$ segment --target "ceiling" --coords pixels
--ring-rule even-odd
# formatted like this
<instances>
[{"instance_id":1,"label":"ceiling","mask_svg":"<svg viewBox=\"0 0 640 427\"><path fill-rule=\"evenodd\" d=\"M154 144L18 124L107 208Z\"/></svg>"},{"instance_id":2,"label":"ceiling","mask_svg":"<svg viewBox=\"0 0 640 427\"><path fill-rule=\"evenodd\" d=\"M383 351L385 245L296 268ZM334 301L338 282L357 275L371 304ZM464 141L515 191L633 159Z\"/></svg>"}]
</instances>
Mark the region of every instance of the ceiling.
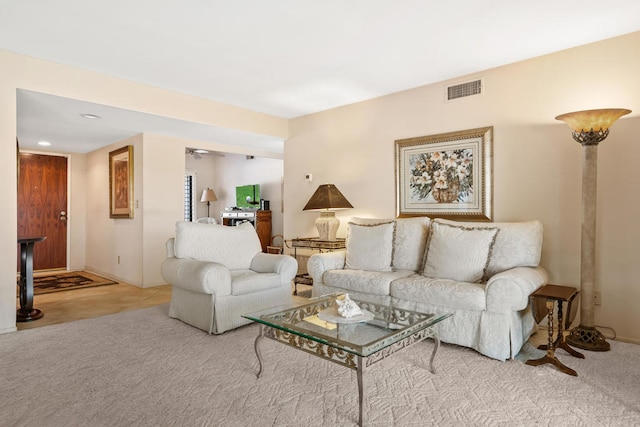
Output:
<instances>
[{"instance_id":1,"label":"ceiling","mask_svg":"<svg viewBox=\"0 0 640 427\"><path fill-rule=\"evenodd\" d=\"M333 0L314 1L286 0L114 0L99 3L80 0L0 0L0 48L11 51L282 117L291 118L469 74L545 54L640 30L640 3L636 0L615 0L605 3L593 0L494 0L486 3L475 0ZM51 140L56 150L85 152L144 131L282 152L283 141L270 137L176 120L21 90L18 96L18 133L24 148L42 139ZM98 121L80 118L81 112L103 116Z\"/></svg>"}]
</instances>

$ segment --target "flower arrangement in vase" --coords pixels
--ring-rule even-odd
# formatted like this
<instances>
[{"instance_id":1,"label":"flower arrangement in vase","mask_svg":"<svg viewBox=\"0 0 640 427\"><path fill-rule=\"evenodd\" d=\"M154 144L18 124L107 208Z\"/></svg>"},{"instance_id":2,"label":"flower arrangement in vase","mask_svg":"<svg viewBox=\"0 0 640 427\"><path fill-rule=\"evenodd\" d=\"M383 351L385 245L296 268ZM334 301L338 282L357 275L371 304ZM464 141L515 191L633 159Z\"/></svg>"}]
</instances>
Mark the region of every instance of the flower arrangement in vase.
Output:
<instances>
[{"instance_id":1,"label":"flower arrangement in vase","mask_svg":"<svg viewBox=\"0 0 640 427\"><path fill-rule=\"evenodd\" d=\"M473 176L472 172L473 162L473 154L471 149L457 149L459 150L425 152L410 156L410 186L415 196L422 200L427 199L430 194L437 203L451 203L465 201L473 192Z\"/></svg>"}]
</instances>

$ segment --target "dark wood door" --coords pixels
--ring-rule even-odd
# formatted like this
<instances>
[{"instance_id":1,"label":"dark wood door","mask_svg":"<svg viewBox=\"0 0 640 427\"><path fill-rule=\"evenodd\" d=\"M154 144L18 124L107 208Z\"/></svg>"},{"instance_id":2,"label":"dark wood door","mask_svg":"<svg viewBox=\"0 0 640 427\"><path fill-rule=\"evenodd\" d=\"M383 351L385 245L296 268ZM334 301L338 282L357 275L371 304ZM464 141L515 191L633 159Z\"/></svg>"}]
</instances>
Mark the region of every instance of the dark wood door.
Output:
<instances>
[{"instance_id":1,"label":"dark wood door","mask_svg":"<svg viewBox=\"0 0 640 427\"><path fill-rule=\"evenodd\" d=\"M46 236L46 240L36 244L34 248L34 270L66 268L67 238L67 158L59 156L21 153L18 186L18 236Z\"/></svg>"}]
</instances>

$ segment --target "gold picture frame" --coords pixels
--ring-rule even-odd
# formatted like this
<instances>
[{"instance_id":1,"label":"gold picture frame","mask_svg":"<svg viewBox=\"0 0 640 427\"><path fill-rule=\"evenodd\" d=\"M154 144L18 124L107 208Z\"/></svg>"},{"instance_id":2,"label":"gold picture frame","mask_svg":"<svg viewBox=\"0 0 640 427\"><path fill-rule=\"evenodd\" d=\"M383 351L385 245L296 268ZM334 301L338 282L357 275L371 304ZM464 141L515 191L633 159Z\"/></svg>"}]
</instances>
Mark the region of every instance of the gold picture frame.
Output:
<instances>
[{"instance_id":1,"label":"gold picture frame","mask_svg":"<svg viewBox=\"0 0 640 427\"><path fill-rule=\"evenodd\" d=\"M109 197L110 218L123 219L129 219L133 218L133 202L134 198L133 191L134 176L133 153L133 146L129 145L113 151L109 153Z\"/></svg>"},{"instance_id":2,"label":"gold picture frame","mask_svg":"<svg viewBox=\"0 0 640 427\"><path fill-rule=\"evenodd\" d=\"M491 221L493 213L492 172L493 126L399 140L395 141L397 217L423 216L463 220Z\"/></svg>"}]
</instances>

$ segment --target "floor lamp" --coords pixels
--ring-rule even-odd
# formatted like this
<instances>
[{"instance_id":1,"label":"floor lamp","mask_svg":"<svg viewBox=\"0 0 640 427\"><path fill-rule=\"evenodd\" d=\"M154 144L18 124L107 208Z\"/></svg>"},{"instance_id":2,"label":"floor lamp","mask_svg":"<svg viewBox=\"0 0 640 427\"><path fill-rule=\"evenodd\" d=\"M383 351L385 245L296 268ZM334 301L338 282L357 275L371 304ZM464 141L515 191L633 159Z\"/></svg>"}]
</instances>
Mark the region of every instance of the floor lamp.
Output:
<instances>
[{"instance_id":1,"label":"floor lamp","mask_svg":"<svg viewBox=\"0 0 640 427\"><path fill-rule=\"evenodd\" d=\"M582 171L582 212L581 235L581 276L580 325L572 330L566 340L570 345L583 349L593 351L608 351L611 347L602 334L595 328L594 314L595 310L594 295L595 274L596 206L597 172L597 145L608 136L610 128L617 119L632 111L625 109L599 109L580 111L560 115L555 118L564 122L571 128L573 138L583 146Z\"/></svg>"},{"instance_id":2,"label":"floor lamp","mask_svg":"<svg viewBox=\"0 0 640 427\"><path fill-rule=\"evenodd\" d=\"M204 190L203 191L200 202L206 202L207 204L207 217L211 216L209 210L210 206L210 202L215 201L217 201L217 198L213 190L209 188L208 188Z\"/></svg>"}]
</instances>

